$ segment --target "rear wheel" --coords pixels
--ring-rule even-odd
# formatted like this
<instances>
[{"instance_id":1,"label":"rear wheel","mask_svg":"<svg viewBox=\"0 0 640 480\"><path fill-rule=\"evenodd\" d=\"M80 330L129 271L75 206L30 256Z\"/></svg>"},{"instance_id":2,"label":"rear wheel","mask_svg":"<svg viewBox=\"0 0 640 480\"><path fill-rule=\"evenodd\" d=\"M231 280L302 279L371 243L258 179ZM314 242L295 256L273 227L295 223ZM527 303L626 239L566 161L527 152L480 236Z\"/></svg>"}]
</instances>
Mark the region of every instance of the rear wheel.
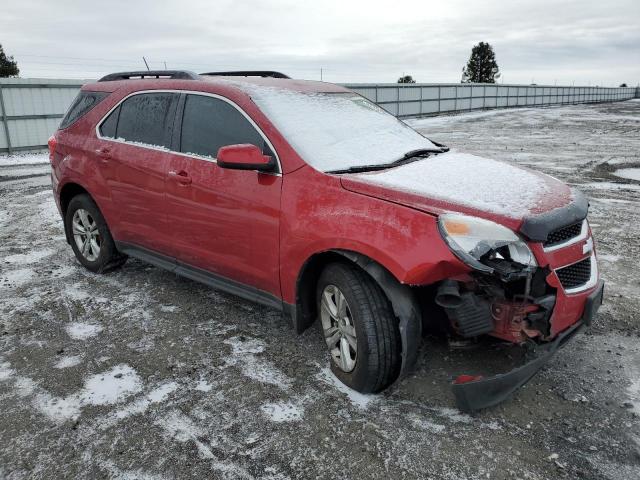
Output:
<instances>
[{"instance_id":1,"label":"rear wheel","mask_svg":"<svg viewBox=\"0 0 640 480\"><path fill-rule=\"evenodd\" d=\"M78 260L89 270L98 273L102 273L121 266L125 262L127 257L118 252L108 227L102 215L94 201L86 193L74 197L70 202L67 209L65 219L65 227L67 231L67 236L70 240L72 248Z\"/></svg>"},{"instance_id":2,"label":"rear wheel","mask_svg":"<svg viewBox=\"0 0 640 480\"><path fill-rule=\"evenodd\" d=\"M335 263L326 267L320 277L317 288L318 309L324 338L330 353L332 372L346 385L362 393L377 392L387 387L397 378L401 363L401 342L397 319L394 315L390 303L376 282L365 272L353 265Z\"/></svg>"}]
</instances>

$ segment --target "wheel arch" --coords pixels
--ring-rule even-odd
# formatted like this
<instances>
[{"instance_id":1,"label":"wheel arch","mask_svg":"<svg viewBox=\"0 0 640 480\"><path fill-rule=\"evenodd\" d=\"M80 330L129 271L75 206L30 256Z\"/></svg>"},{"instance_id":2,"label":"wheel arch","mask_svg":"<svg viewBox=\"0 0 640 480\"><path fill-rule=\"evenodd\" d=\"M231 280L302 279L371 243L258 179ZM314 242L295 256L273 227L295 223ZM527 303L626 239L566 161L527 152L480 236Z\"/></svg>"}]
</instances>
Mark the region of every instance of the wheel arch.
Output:
<instances>
[{"instance_id":1,"label":"wheel arch","mask_svg":"<svg viewBox=\"0 0 640 480\"><path fill-rule=\"evenodd\" d=\"M317 317L317 309L315 296L317 283L322 270L330 263L343 262L354 264L366 272L380 287L390 302L394 313L398 320L402 343L402 364L399 378L408 372L415 363L418 349L422 334L421 308L413 290L407 285L402 283L386 268L378 262L363 254L349 250L335 249L317 253L311 256L303 265L298 276L296 284L296 303L288 306L288 312L296 333L302 333L313 324Z\"/></svg>"},{"instance_id":2,"label":"wheel arch","mask_svg":"<svg viewBox=\"0 0 640 480\"><path fill-rule=\"evenodd\" d=\"M82 194L86 194L93 198L86 188L79 184L74 182L69 182L64 185L61 189L59 195L60 202L61 212L64 218L66 215L67 209L70 202L75 196Z\"/></svg>"},{"instance_id":3,"label":"wheel arch","mask_svg":"<svg viewBox=\"0 0 640 480\"><path fill-rule=\"evenodd\" d=\"M86 194L94 203L100 212L104 217L104 213L100 206L96 198L85 186L75 181L69 181L60 188L58 196L59 196L60 208L63 221L65 224L65 235L67 243L71 243L70 233L66 227L66 216L69 205L72 199L79 195Z\"/></svg>"}]
</instances>

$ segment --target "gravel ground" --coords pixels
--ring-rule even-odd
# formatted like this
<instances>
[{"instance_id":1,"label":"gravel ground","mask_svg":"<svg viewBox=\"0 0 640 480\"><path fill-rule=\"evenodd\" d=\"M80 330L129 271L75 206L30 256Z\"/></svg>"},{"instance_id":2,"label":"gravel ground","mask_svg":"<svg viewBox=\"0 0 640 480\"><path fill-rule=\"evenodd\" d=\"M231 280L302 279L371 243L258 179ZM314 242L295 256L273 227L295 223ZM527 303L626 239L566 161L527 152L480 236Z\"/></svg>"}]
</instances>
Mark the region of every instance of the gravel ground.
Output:
<instances>
[{"instance_id":1,"label":"gravel ground","mask_svg":"<svg viewBox=\"0 0 640 480\"><path fill-rule=\"evenodd\" d=\"M605 305L591 331L573 340L543 371L504 405L469 416L457 411L447 385L452 374L502 367L513 362L514 352L481 342L474 348L452 351L441 339L426 338L415 372L382 394L368 397L347 390L330 373L319 330L311 329L298 338L275 311L245 302L133 260L117 271L100 277L80 268L66 242L50 189L47 166L14 158L0 158L0 478L146 478L430 478L457 479L640 478L640 362L639 327L640 182L615 176L616 169L640 168L640 101L622 103L540 109L505 110L410 121L433 139L463 151L510 161L542 170L581 188L591 198L591 222L597 238L602 275L607 282Z\"/></svg>"}]
</instances>

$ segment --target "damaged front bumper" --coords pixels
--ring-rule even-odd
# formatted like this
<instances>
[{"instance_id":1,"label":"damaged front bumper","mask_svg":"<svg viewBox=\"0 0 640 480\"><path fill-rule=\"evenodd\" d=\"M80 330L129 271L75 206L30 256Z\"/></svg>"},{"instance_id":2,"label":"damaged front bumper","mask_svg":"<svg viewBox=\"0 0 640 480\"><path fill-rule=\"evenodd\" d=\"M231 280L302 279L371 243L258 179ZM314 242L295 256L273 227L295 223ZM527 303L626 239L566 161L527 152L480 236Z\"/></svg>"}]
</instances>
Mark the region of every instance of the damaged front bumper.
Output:
<instances>
[{"instance_id":1,"label":"damaged front bumper","mask_svg":"<svg viewBox=\"0 0 640 480\"><path fill-rule=\"evenodd\" d=\"M598 309L602 303L604 286L604 282L600 281L595 289L586 299L582 318L557 336L555 340L537 348L536 356L525 364L507 373L488 378L463 375L458 376L451 385L459 409L466 412L474 411L494 406L505 400L518 389L525 384L551 359L554 354L579 332L590 325Z\"/></svg>"}]
</instances>

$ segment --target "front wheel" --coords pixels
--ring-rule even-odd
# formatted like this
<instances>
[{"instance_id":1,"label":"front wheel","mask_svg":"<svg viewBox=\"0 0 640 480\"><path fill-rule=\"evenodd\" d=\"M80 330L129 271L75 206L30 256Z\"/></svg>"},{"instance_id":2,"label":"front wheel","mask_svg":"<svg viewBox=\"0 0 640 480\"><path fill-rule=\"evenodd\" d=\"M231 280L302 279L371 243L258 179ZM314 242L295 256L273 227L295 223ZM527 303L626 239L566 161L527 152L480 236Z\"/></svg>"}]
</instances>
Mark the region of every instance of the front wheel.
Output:
<instances>
[{"instance_id":1,"label":"front wheel","mask_svg":"<svg viewBox=\"0 0 640 480\"><path fill-rule=\"evenodd\" d=\"M324 338L330 353L332 372L346 385L362 393L378 392L390 385L398 376L401 364L401 342L397 319L394 315L389 301L377 283L365 272L353 265L338 263L327 265L320 277L317 288L317 304Z\"/></svg>"}]
</instances>

